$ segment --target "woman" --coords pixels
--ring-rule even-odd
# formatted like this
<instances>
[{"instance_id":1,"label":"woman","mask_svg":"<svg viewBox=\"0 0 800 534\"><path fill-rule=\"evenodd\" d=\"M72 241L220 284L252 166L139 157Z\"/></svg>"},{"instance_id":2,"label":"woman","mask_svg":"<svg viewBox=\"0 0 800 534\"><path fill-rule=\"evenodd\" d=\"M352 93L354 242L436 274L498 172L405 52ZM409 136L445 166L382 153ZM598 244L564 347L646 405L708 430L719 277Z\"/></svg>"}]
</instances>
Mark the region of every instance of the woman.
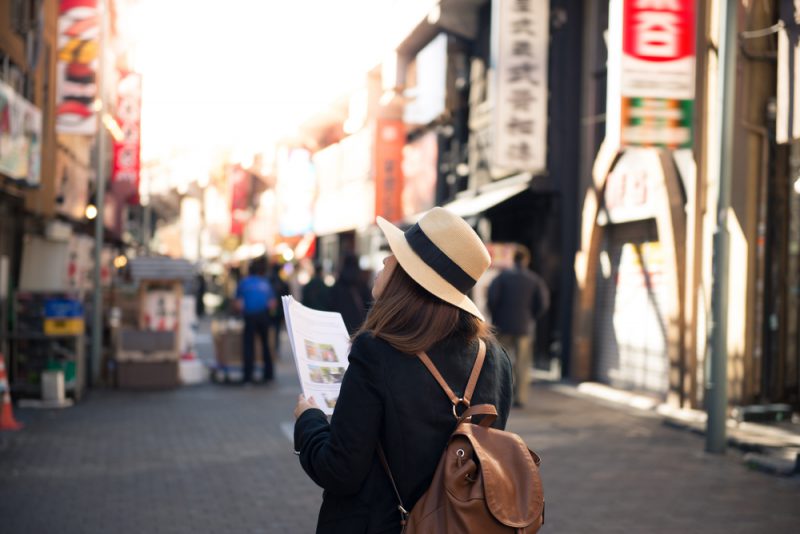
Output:
<instances>
[{"instance_id":1,"label":"woman","mask_svg":"<svg viewBox=\"0 0 800 534\"><path fill-rule=\"evenodd\" d=\"M381 218L377 219L394 255L388 256L372 290L375 302L353 342L338 400L330 423L314 403L301 396L295 410L295 449L307 474L325 490L316 533L400 533L399 514L391 483L375 452L381 444L403 502L409 511L429 486L437 464L456 423L453 405L416 354L424 351L456 394L462 396L482 339L486 344L486 358L473 393L472 404L494 404L499 414L493 426L504 429L511 401L512 369L506 352L495 342L479 310L465 294L489 266L490 258L481 240L464 220L441 208L434 208L405 233Z\"/></svg>"}]
</instances>

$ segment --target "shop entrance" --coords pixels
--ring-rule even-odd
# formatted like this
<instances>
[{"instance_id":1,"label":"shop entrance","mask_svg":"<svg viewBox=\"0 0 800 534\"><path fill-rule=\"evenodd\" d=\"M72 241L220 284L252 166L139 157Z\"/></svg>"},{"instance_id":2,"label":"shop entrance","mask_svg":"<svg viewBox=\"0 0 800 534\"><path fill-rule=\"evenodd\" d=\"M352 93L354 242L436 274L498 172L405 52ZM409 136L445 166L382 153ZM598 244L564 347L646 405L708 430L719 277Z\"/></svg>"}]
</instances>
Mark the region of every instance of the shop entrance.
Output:
<instances>
[{"instance_id":1,"label":"shop entrance","mask_svg":"<svg viewBox=\"0 0 800 534\"><path fill-rule=\"evenodd\" d=\"M561 245L560 212L561 208L558 195L553 193L537 193L527 190L495 206L485 212L486 217L491 221L491 241L501 243L517 243L525 245L530 250L531 256L530 268L544 279L550 291L550 308L542 317L537 320L534 356L534 366L541 369L550 369L554 359L561 360L563 352L560 345L562 326L559 322L562 302L560 293L561 283L560 277L566 273L562 258Z\"/></svg>"},{"instance_id":2,"label":"shop entrance","mask_svg":"<svg viewBox=\"0 0 800 534\"><path fill-rule=\"evenodd\" d=\"M619 388L645 392L665 396L669 387L668 374L669 365L665 306L668 290L664 271L665 265L654 219L611 225L606 228L604 245L600 253L595 310L594 375L600 381Z\"/></svg>"}]
</instances>

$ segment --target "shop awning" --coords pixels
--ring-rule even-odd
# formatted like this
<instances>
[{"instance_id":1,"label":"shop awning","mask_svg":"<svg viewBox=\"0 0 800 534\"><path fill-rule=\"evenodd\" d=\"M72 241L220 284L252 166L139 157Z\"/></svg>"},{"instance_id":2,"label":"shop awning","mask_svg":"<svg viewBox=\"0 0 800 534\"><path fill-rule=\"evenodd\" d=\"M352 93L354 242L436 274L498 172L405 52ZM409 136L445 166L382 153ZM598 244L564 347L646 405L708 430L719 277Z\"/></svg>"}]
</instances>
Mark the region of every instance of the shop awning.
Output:
<instances>
[{"instance_id":1,"label":"shop awning","mask_svg":"<svg viewBox=\"0 0 800 534\"><path fill-rule=\"evenodd\" d=\"M522 181L511 179L512 183L504 184L498 183L477 192L477 194L457 198L453 201L443 206L445 208L459 216L464 217L479 214L496 205L524 191L529 188L530 179L529 175L526 180Z\"/></svg>"},{"instance_id":2,"label":"shop awning","mask_svg":"<svg viewBox=\"0 0 800 534\"><path fill-rule=\"evenodd\" d=\"M189 280L193 278L196 272L193 265L188 261L184 259L177 259L166 257L138 257L130 260L127 265L132 279L137 281L146 280Z\"/></svg>"}]
</instances>

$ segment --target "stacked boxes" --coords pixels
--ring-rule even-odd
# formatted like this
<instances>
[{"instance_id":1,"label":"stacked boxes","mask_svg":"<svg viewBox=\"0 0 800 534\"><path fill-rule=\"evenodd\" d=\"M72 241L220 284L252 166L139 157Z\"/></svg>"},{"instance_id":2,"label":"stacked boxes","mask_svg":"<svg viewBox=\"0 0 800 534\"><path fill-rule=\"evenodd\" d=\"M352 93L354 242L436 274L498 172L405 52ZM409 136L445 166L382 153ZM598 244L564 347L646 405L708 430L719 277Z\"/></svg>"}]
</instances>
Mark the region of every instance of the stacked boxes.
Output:
<instances>
[{"instance_id":1,"label":"stacked boxes","mask_svg":"<svg viewBox=\"0 0 800 534\"><path fill-rule=\"evenodd\" d=\"M84 334L84 317L82 303L76 299L62 298L50 298L44 301L44 311L43 332L49 336L78 336Z\"/></svg>"},{"instance_id":2,"label":"stacked boxes","mask_svg":"<svg viewBox=\"0 0 800 534\"><path fill-rule=\"evenodd\" d=\"M117 372L117 384L120 388L133 389L158 389L178 387L180 383L179 378L179 354L177 348L176 332L172 331L150 331L122 327L117 334L117 348L116 352Z\"/></svg>"}]
</instances>

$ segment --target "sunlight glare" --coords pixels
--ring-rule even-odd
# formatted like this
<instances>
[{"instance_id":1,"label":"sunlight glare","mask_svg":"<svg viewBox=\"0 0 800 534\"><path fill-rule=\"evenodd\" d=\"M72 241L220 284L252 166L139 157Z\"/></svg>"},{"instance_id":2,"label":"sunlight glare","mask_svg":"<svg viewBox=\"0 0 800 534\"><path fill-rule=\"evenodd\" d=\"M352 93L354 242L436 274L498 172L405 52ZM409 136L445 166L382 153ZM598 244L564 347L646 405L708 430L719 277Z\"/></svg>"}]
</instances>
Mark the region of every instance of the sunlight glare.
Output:
<instances>
[{"instance_id":1,"label":"sunlight glare","mask_svg":"<svg viewBox=\"0 0 800 534\"><path fill-rule=\"evenodd\" d=\"M224 146L256 151L262 149L361 80L367 69L377 64L383 51L391 47L389 37L378 32L380 25L373 22L386 16L385 9L393 0L314 0L270 1L230 0L225 3L183 0L140 0L135 9L136 18L134 67L143 73L142 147L145 161L177 146L198 150Z\"/></svg>"}]
</instances>

